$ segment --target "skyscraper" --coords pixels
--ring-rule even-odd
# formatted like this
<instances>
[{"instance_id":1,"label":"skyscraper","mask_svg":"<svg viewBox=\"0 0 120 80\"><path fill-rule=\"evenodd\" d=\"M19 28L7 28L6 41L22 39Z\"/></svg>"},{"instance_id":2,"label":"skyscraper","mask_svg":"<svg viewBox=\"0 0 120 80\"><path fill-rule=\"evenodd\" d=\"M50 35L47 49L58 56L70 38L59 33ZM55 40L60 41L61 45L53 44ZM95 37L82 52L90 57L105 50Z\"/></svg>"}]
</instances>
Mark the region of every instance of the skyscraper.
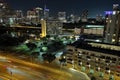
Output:
<instances>
[{"instance_id":1,"label":"skyscraper","mask_svg":"<svg viewBox=\"0 0 120 80\"><path fill-rule=\"evenodd\" d=\"M22 22L23 20L23 11L21 10L16 10L15 12L16 22Z\"/></svg>"},{"instance_id":2,"label":"skyscraper","mask_svg":"<svg viewBox=\"0 0 120 80\"><path fill-rule=\"evenodd\" d=\"M120 27L120 18L119 20L120 16L120 11L117 4L114 4L113 7L113 11L112 12L108 12L107 10L106 14L107 12L106 21L105 34L105 41L106 43L117 44L119 43Z\"/></svg>"},{"instance_id":3,"label":"skyscraper","mask_svg":"<svg viewBox=\"0 0 120 80\"><path fill-rule=\"evenodd\" d=\"M36 14L38 24L40 21L40 19L44 18L43 17L43 9L39 7L36 7L34 10Z\"/></svg>"},{"instance_id":4,"label":"skyscraper","mask_svg":"<svg viewBox=\"0 0 120 80\"><path fill-rule=\"evenodd\" d=\"M13 14L10 8L7 3L6 3L2 0L0 0L0 22L10 22L8 21L9 19L9 18L13 16Z\"/></svg>"},{"instance_id":5,"label":"skyscraper","mask_svg":"<svg viewBox=\"0 0 120 80\"><path fill-rule=\"evenodd\" d=\"M37 7L31 10L28 10L27 13L27 20L32 22L35 23L33 22L38 22L39 24L41 18L42 20L43 17L43 9L39 7Z\"/></svg>"},{"instance_id":6,"label":"skyscraper","mask_svg":"<svg viewBox=\"0 0 120 80\"><path fill-rule=\"evenodd\" d=\"M42 19L41 20L42 32L41 37L46 37L46 21Z\"/></svg>"},{"instance_id":7,"label":"skyscraper","mask_svg":"<svg viewBox=\"0 0 120 80\"><path fill-rule=\"evenodd\" d=\"M58 12L58 20L60 20L62 22L66 22L66 12Z\"/></svg>"},{"instance_id":8,"label":"skyscraper","mask_svg":"<svg viewBox=\"0 0 120 80\"><path fill-rule=\"evenodd\" d=\"M46 8L46 4L44 7L44 19L47 20L49 19L49 12L50 10Z\"/></svg>"},{"instance_id":9,"label":"skyscraper","mask_svg":"<svg viewBox=\"0 0 120 80\"><path fill-rule=\"evenodd\" d=\"M86 9L82 12L81 17L82 22L87 22L88 10Z\"/></svg>"},{"instance_id":10,"label":"skyscraper","mask_svg":"<svg viewBox=\"0 0 120 80\"><path fill-rule=\"evenodd\" d=\"M36 12L33 10L28 10L27 13L27 21L34 22L38 21L36 19Z\"/></svg>"}]
</instances>

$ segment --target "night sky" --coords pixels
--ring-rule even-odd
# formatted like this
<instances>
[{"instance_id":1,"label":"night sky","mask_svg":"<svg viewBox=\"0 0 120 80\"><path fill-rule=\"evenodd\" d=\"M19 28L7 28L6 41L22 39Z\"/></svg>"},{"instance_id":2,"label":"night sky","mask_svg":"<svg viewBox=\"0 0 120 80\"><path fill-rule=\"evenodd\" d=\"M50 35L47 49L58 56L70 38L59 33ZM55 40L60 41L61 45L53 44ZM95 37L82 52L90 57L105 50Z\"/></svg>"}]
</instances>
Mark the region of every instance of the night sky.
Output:
<instances>
[{"instance_id":1,"label":"night sky","mask_svg":"<svg viewBox=\"0 0 120 80\"><path fill-rule=\"evenodd\" d=\"M54 15L58 13L56 12L63 11L67 12L67 14L73 13L74 14L80 15L81 14L83 10L87 9L88 11L89 17L94 17L97 15L95 14L100 14L104 15L104 11L108 11L113 9L112 8L113 4L119 4L120 6L120 0L5 0L9 5L12 9L20 9L24 11L24 12L29 9L31 9L35 7L39 7L38 6L43 8L45 3L46 3L47 8L51 9L50 10L50 15Z\"/></svg>"}]
</instances>

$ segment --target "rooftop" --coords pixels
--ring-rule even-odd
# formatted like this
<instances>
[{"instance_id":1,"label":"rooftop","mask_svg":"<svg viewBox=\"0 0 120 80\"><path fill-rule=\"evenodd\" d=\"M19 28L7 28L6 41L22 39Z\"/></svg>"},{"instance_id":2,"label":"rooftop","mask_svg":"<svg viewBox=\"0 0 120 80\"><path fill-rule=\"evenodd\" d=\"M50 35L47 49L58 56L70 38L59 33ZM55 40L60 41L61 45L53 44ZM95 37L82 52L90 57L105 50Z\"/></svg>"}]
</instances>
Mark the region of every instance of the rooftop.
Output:
<instances>
[{"instance_id":1,"label":"rooftop","mask_svg":"<svg viewBox=\"0 0 120 80\"><path fill-rule=\"evenodd\" d=\"M78 40L79 41L77 41L72 44L69 45L74 46L77 48L88 50L102 53L108 54L115 55L120 57L120 50L115 50L108 48L106 48L98 46L93 46L90 44L87 43L89 42L86 42ZM109 46L111 46L110 44ZM118 47L120 47L119 45ZM97 43L96 42L96 44L97 44Z\"/></svg>"}]
</instances>

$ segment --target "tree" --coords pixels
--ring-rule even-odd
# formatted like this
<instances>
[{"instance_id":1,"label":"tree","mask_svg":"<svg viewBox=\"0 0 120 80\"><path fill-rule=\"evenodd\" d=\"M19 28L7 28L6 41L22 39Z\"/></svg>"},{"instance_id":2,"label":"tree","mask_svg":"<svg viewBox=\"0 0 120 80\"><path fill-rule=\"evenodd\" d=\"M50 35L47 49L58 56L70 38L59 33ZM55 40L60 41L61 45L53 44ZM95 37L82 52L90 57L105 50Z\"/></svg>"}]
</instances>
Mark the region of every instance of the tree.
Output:
<instances>
[{"instance_id":1,"label":"tree","mask_svg":"<svg viewBox=\"0 0 120 80\"><path fill-rule=\"evenodd\" d=\"M39 52L32 52L31 55L36 57L39 56Z\"/></svg>"},{"instance_id":2,"label":"tree","mask_svg":"<svg viewBox=\"0 0 120 80\"><path fill-rule=\"evenodd\" d=\"M50 63L54 60L56 59L55 55L54 55L47 53L45 54L42 55L42 56L44 60L49 62Z\"/></svg>"},{"instance_id":3,"label":"tree","mask_svg":"<svg viewBox=\"0 0 120 80\"><path fill-rule=\"evenodd\" d=\"M12 37L12 35L8 34L4 33L6 34L2 34L0 37L0 45L5 46L14 46L19 44L19 41L17 37Z\"/></svg>"},{"instance_id":4,"label":"tree","mask_svg":"<svg viewBox=\"0 0 120 80\"><path fill-rule=\"evenodd\" d=\"M49 39L50 37L50 35L46 35L46 38Z\"/></svg>"},{"instance_id":5,"label":"tree","mask_svg":"<svg viewBox=\"0 0 120 80\"><path fill-rule=\"evenodd\" d=\"M29 42L30 43L26 43L26 46L31 50L35 49L36 47L37 49L37 45L35 43Z\"/></svg>"},{"instance_id":6,"label":"tree","mask_svg":"<svg viewBox=\"0 0 120 80\"><path fill-rule=\"evenodd\" d=\"M55 41L53 40L51 44L48 45L48 52L51 52L52 53L57 51L63 48L64 48L64 46L62 42L63 41Z\"/></svg>"},{"instance_id":7,"label":"tree","mask_svg":"<svg viewBox=\"0 0 120 80\"><path fill-rule=\"evenodd\" d=\"M92 75L91 80L97 80L95 76L93 76Z\"/></svg>"}]
</instances>

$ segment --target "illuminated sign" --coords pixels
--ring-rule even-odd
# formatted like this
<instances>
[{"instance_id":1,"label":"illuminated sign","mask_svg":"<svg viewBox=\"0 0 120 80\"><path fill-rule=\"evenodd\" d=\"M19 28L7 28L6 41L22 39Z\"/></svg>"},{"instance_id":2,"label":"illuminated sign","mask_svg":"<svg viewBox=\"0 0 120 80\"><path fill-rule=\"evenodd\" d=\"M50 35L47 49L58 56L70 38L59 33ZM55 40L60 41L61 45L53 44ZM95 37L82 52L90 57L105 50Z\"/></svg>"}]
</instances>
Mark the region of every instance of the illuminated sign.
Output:
<instances>
[{"instance_id":1,"label":"illuminated sign","mask_svg":"<svg viewBox=\"0 0 120 80\"><path fill-rule=\"evenodd\" d=\"M109 15L113 14L113 11L105 11L106 16L108 14Z\"/></svg>"},{"instance_id":2,"label":"illuminated sign","mask_svg":"<svg viewBox=\"0 0 120 80\"><path fill-rule=\"evenodd\" d=\"M46 9L44 10L49 12L49 9Z\"/></svg>"}]
</instances>

